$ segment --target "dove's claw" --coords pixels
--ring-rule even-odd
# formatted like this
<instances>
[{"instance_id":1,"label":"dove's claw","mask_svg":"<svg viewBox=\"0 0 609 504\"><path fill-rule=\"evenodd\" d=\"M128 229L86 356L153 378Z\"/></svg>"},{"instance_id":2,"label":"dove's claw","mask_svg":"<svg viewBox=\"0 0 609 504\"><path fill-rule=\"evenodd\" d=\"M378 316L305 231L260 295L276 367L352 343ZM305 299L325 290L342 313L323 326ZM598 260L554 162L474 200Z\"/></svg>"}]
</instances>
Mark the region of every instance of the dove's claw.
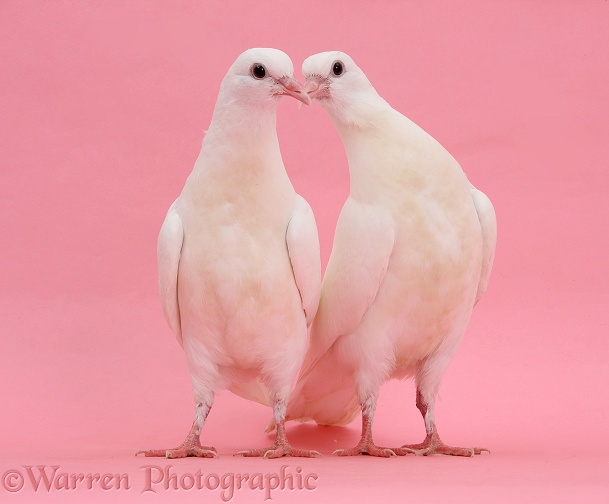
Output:
<instances>
[{"instance_id":1,"label":"dove's claw","mask_svg":"<svg viewBox=\"0 0 609 504\"><path fill-rule=\"evenodd\" d=\"M457 456L472 457L475 455L480 455L483 451L490 453L488 449L479 447L467 448L454 447L446 445L442 442L435 430L430 434L428 434L424 442L416 444L405 445L395 450L398 455L405 455L409 453L413 453L420 456L426 456L435 454L439 454Z\"/></svg>"},{"instance_id":2,"label":"dove's claw","mask_svg":"<svg viewBox=\"0 0 609 504\"><path fill-rule=\"evenodd\" d=\"M191 449L186 449L180 448L171 450L167 450L165 456L169 459L182 458L189 457L212 458L220 458L216 450L212 447L195 447Z\"/></svg>"},{"instance_id":3,"label":"dove's claw","mask_svg":"<svg viewBox=\"0 0 609 504\"><path fill-rule=\"evenodd\" d=\"M276 445L269 448L259 449L253 449L243 450L235 453L235 456L272 458L279 458L284 456L301 457L318 457L322 455L314 450L308 450L292 448L288 443Z\"/></svg>"},{"instance_id":4,"label":"dove's claw","mask_svg":"<svg viewBox=\"0 0 609 504\"><path fill-rule=\"evenodd\" d=\"M252 449L247 449L249 450L242 450L235 453L234 456L253 457L259 457L264 456L267 450L265 449L261 450L257 449L256 450Z\"/></svg>"},{"instance_id":5,"label":"dove's claw","mask_svg":"<svg viewBox=\"0 0 609 504\"><path fill-rule=\"evenodd\" d=\"M369 403L374 403L376 399L371 399L362 403L362 434L359 443L354 447L350 449L340 449L333 452L335 455L342 456L367 455L387 458L401 455L394 450L389 448L376 446L373 441L372 436L372 424L371 413L369 410Z\"/></svg>"},{"instance_id":6,"label":"dove's claw","mask_svg":"<svg viewBox=\"0 0 609 504\"><path fill-rule=\"evenodd\" d=\"M163 450L159 449L160 450L139 450L139 451L135 453L135 456L143 455L146 457L165 457L166 455L167 450Z\"/></svg>"},{"instance_id":7,"label":"dove's claw","mask_svg":"<svg viewBox=\"0 0 609 504\"><path fill-rule=\"evenodd\" d=\"M419 450L413 449L406 445L403 446L392 450L399 456L403 456L408 454L421 455L422 455L421 450Z\"/></svg>"},{"instance_id":8,"label":"dove's claw","mask_svg":"<svg viewBox=\"0 0 609 504\"><path fill-rule=\"evenodd\" d=\"M190 457L213 458L217 458L218 454L215 447L201 446L198 433L198 430L193 423L193 427L184 442L178 447L173 449L147 450L141 450L136 453L136 456L142 454L147 457L164 457L170 459Z\"/></svg>"},{"instance_id":9,"label":"dove's claw","mask_svg":"<svg viewBox=\"0 0 609 504\"><path fill-rule=\"evenodd\" d=\"M395 451L389 448L382 447L378 447L371 441L369 442L361 442L353 448L349 449L340 449L333 452L333 454L340 456L352 456L361 454L387 458L399 455Z\"/></svg>"},{"instance_id":10,"label":"dove's claw","mask_svg":"<svg viewBox=\"0 0 609 504\"><path fill-rule=\"evenodd\" d=\"M314 450L307 450L294 448L290 446L285 433L285 421L283 418L272 425L276 428L276 439L274 444L271 448L242 450L234 454L249 457L278 458L285 456L298 457L318 457L322 455ZM273 406L275 413L281 410L282 402L278 399Z\"/></svg>"},{"instance_id":11,"label":"dove's claw","mask_svg":"<svg viewBox=\"0 0 609 504\"><path fill-rule=\"evenodd\" d=\"M142 454L146 457L164 457L170 459L190 457L211 458L218 458L219 456L215 448L214 447L192 446L186 446L184 442L180 447L173 449L143 450L137 451L136 456Z\"/></svg>"}]
</instances>

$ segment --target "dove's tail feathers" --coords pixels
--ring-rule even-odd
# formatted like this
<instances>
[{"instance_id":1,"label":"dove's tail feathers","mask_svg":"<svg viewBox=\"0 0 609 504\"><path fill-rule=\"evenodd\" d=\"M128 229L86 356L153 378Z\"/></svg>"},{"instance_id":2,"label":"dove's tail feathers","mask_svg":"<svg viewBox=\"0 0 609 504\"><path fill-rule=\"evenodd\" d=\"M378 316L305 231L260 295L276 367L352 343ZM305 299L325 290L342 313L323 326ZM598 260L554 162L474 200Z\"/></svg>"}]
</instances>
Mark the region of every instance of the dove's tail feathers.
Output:
<instances>
[{"instance_id":1,"label":"dove's tail feathers","mask_svg":"<svg viewBox=\"0 0 609 504\"><path fill-rule=\"evenodd\" d=\"M312 369L300 378L288 404L286 419L291 420L305 421L312 420L321 425L345 425L351 422L360 410L360 406L353 375L353 371L337 363L331 351L322 356Z\"/></svg>"},{"instance_id":2,"label":"dove's tail feathers","mask_svg":"<svg viewBox=\"0 0 609 504\"><path fill-rule=\"evenodd\" d=\"M259 379L255 379L250 381L235 381L229 386L229 390L235 394L245 399L267 406L271 405L269 388Z\"/></svg>"},{"instance_id":3,"label":"dove's tail feathers","mask_svg":"<svg viewBox=\"0 0 609 504\"><path fill-rule=\"evenodd\" d=\"M497 236L497 226L495 210L489 198L481 191L470 184L470 190L476 211L481 225L483 240L483 257L481 274L476 297L476 303L482 296L487 288L494 259Z\"/></svg>"},{"instance_id":4,"label":"dove's tail feathers","mask_svg":"<svg viewBox=\"0 0 609 504\"><path fill-rule=\"evenodd\" d=\"M276 423L274 419L271 419L264 432L268 434L269 433L273 432L276 428Z\"/></svg>"}]
</instances>

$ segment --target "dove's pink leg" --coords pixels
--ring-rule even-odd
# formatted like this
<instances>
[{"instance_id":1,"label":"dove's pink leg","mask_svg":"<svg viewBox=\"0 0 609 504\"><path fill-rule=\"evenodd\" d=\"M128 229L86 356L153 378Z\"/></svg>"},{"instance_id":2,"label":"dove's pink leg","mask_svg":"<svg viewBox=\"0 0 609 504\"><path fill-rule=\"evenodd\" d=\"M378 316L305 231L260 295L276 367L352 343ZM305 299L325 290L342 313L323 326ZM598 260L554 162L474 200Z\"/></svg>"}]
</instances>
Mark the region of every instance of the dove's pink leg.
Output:
<instances>
[{"instance_id":1,"label":"dove's pink leg","mask_svg":"<svg viewBox=\"0 0 609 504\"><path fill-rule=\"evenodd\" d=\"M201 402L196 405L195 414L195 419L188 435L184 442L176 448L172 449L142 450L136 453L136 455L143 454L147 457L160 457L173 458L196 457L201 457L205 458L218 457L217 450L213 447L200 446L200 434L204 423L212 406L206 402Z\"/></svg>"},{"instance_id":2,"label":"dove's pink leg","mask_svg":"<svg viewBox=\"0 0 609 504\"><path fill-rule=\"evenodd\" d=\"M405 445L395 450L398 455L404 455L409 453L413 453L419 455L429 455L438 454L473 457L474 455L478 455L485 451L490 453L488 449L478 447L466 448L454 447L445 445L441 440L438 434L433 417L433 400L427 401L423 398L421 391L417 388L416 404L425 421L427 434L425 439L422 443Z\"/></svg>"},{"instance_id":3,"label":"dove's pink leg","mask_svg":"<svg viewBox=\"0 0 609 504\"><path fill-rule=\"evenodd\" d=\"M374 444L372 437L372 427L373 419L376 403L376 398L370 398L362 404L362 433L360 442L354 448L348 449L340 449L333 452L340 456L350 456L364 454L373 456L386 457L396 456L396 453L391 449L383 447L379 447Z\"/></svg>"},{"instance_id":4,"label":"dove's pink leg","mask_svg":"<svg viewBox=\"0 0 609 504\"><path fill-rule=\"evenodd\" d=\"M276 439L274 445L268 448L258 449L250 449L237 452L235 455L241 455L247 457L279 458L283 456L304 457L316 457L322 455L314 450L307 450L292 448L288 442L285 432L285 415L286 409L285 400L277 399L273 405L276 427Z\"/></svg>"}]
</instances>

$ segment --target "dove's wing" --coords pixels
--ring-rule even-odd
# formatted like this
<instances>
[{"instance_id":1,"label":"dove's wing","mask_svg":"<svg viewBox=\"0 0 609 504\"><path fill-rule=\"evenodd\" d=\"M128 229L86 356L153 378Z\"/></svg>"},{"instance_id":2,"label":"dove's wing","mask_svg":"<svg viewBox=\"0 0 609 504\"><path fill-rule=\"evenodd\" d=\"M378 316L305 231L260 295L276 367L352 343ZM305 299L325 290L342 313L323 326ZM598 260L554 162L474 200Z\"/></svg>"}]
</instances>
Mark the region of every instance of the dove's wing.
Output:
<instances>
[{"instance_id":1,"label":"dove's wing","mask_svg":"<svg viewBox=\"0 0 609 504\"><path fill-rule=\"evenodd\" d=\"M321 268L318 233L314 216L310 206L303 198L297 195L296 210L288 225L286 233L286 243L296 284L301 296L302 304L308 326L310 325L317 311L320 296Z\"/></svg>"},{"instance_id":2,"label":"dove's wing","mask_svg":"<svg viewBox=\"0 0 609 504\"><path fill-rule=\"evenodd\" d=\"M314 324L310 351L305 360L305 364L311 365L332 346L339 336L353 332L359 325L364 315L374 300L386 272L394 243L395 234L391 218L380 208L356 202L350 197L346 202L337 223L333 249L322 285L322 293L317 317ZM307 368L303 366L305 373Z\"/></svg>"},{"instance_id":3,"label":"dove's wing","mask_svg":"<svg viewBox=\"0 0 609 504\"><path fill-rule=\"evenodd\" d=\"M470 190L481 226L483 237L483 258L481 275L476 298L476 303L486 291L494 259L497 235L497 225L495 212L492 204L489 198L481 191L477 189L470 184Z\"/></svg>"},{"instance_id":4,"label":"dove's wing","mask_svg":"<svg viewBox=\"0 0 609 504\"><path fill-rule=\"evenodd\" d=\"M323 281L319 309L312 327L310 344L295 389L288 406L288 414L291 419L312 418L321 423L344 423L349 421L358 407L353 380L349 375L353 370L343 369L336 361L332 346L340 337L356 330L365 314L373 302L386 273L393 247L395 234L392 222L381 209L356 202L349 197L343 208L337 224L333 249Z\"/></svg>"},{"instance_id":5,"label":"dove's wing","mask_svg":"<svg viewBox=\"0 0 609 504\"><path fill-rule=\"evenodd\" d=\"M181 346L182 344L181 324L177 292L178 271L183 240L183 229L182 222L174 203L168 211L159 234L157 250L159 286L160 295L166 320Z\"/></svg>"}]
</instances>

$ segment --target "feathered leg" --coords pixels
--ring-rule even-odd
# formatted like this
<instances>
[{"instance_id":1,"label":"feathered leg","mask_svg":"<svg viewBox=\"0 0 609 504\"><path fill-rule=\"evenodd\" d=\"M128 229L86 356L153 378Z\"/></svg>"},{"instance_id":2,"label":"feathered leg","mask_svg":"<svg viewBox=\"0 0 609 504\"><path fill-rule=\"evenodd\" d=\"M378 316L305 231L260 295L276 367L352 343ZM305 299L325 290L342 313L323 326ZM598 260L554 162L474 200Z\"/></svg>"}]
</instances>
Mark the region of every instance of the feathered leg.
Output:
<instances>
[{"instance_id":1,"label":"feathered leg","mask_svg":"<svg viewBox=\"0 0 609 504\"><path fill-rule=\"evenodd\" d=\"M256 449L250 449L239 451L234 455L241 455L247 457L279 458L283 456L302 457L313 457L322 456L319 452L312 450L297 449L290 446L285 431L286 401L284 397L276 397L273 403L274 419L276 426L276 439L274 445L268 448Z\"/></svg>"},{"instance_id":2,"label":"feathered leg","mask_svg":"<svg viewBox=\"0 0 609 504\"><path fill-rule=\"evenodd\" d=\"M391 449L383 447L377 447L374 443L372 437L372 426L374 414L376 406L376 396L372 396L362 402L362 433L360 441L354 448L348 449L339 449L333 453L340 456L350 456L364 454L373 456L386 457L396 456L396 452Z\"/></svg>"},{"instance_id":3,"label":"feathered leg","mask_svg":"<svg viewBox=\"0 0 609 504\"><path fill-rule=\"evenodd\" d=\"M195 416L192 427L184 442L176 448L172 449L142 450L136 453L136 455L143 454L147 457L162 457L171 458L198 457L209 458L218 457L217 450L213 447L202 446L200 443L200 436L202 428L211 408L213 401L213 393L209 392L204 399L197 402L195 409Z\"/></svg>"}]
</instances>

